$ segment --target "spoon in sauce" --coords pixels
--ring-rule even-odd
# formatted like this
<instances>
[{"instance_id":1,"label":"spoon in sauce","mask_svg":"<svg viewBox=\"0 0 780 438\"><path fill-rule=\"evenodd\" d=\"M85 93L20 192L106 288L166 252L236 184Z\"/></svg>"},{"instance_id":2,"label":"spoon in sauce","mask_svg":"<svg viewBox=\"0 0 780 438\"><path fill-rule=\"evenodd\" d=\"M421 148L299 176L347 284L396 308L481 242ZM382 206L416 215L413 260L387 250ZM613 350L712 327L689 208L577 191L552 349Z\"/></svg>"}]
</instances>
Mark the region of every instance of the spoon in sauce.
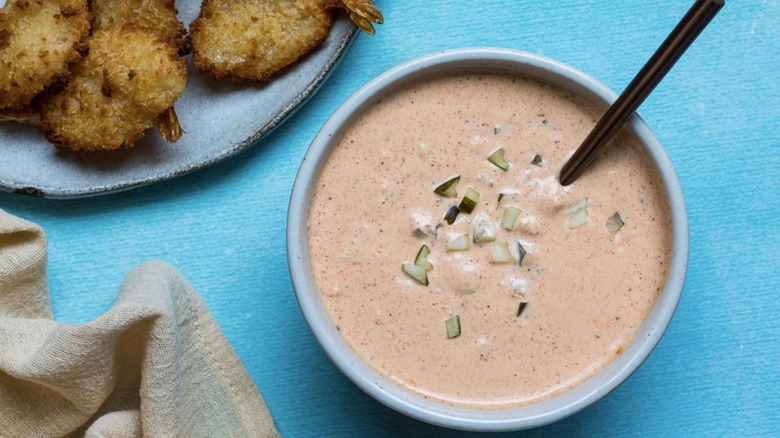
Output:
<instances>
[{"instance_id":1,"label":"spoon in sauce","mask_svg":"<svg viewBox=\"0 0 780 438\"><path fill-rule=\"evenodd\" d=\"M566 186L574 182L594 160L598 151L611 140L696 38L714 17L724 4L725 0L697 0L670 34L622 93L602 117L588 136L561 169L559 180L561 185Z\"/></svg>"}]
</instances>

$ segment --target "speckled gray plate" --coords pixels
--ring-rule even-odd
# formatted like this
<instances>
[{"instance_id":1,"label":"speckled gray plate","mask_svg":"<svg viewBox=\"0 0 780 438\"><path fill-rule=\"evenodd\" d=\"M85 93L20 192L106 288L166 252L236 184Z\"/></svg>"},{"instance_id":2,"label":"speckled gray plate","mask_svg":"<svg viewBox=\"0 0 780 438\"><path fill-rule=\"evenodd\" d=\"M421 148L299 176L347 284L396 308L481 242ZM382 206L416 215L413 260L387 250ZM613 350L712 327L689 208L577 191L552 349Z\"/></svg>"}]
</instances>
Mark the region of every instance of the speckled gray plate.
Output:
<instances>
[{"instance_id":1,"label":"speckled gray plate","mask_svg":"<svg viewBox=\"0 0 780 438\"><path fill-rule=\"evenodd\" d=\"M186 133L177 143L169 144L160 138L155 129L150 129L142 140L130 149L97 153L75 153L58 150L48 143L38 128L14 123L0 123L0 190L54 198L69 198L90 196L136 187L170 179L199 169L238 154L269 132L308 98L325 79L352 41L356 28L344 14L337 13L327 40L313 52L268 83L258 84L248 82L234 83L229 80L215 81L194 70L191 65L189 82L182 96L174 106ZM188 25L197 15L200 1L178 2L180 20Z\"/></svg>"}]
</instances>

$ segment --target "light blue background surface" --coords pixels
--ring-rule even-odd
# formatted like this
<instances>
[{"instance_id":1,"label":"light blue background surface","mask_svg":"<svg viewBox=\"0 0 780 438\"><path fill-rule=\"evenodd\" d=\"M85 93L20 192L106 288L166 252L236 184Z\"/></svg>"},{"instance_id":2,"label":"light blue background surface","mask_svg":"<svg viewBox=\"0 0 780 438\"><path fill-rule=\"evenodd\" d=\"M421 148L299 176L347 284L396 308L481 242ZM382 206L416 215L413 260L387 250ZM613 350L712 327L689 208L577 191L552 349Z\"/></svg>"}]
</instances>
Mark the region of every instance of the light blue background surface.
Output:
<instances>
[{"instance_id":1,"label":"light blue background surface","mask_svg":"<svg viewBox=\"0 0 780 438\"><path fill-rule=\"evenodd\" d=\"M195 286L261 390L280 430L286 436L462 436L457 432L420 423L389 410L360 391L333 366L316 343L299 312L290 283L284 246L287 202L298 166L313 136L338 105L365 82L398 63L433 51L465 46L498 46L525 50L556 58L590 74L620 92L691 5L691 1L653 2L635 0L390 2L378 1L387 21L374 36L360 35L322 89L280 127L249 150L225 162L172 181L112 195L79 200L53 201L0 193L0 208L43 225L49 237L49 274L55 317L62 322L83 323L108 310L126 273L145 259L159 258L177 267ZM608 397L573 417L529 433L534 436L767 436L780 434L780 97L780 3L776 0L730 1L639 110L664 145L678 173L688 206L691 239L689 276L677 313L658 347L639 371Z\"/></svg>"}]
</instances>

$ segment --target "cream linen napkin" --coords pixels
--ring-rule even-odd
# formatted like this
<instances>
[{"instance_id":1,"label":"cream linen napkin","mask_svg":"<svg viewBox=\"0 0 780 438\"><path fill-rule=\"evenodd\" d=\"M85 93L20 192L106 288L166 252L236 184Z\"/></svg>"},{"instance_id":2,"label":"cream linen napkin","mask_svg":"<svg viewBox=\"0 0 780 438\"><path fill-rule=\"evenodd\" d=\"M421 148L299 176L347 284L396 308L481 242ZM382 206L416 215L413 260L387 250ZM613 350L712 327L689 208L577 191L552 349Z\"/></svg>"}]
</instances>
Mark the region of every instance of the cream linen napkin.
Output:
<instances>
[{"instance_id":1,"label":"cream linen napkin","mask_svg":"<svg viewBox=\"0 0 780 438\"><path fill-rule=\"evenodd\" d=\"M178 272L164 263L155 261L145 263L128 274L113 306L106 313L82 326L53 322L46 273L46 236L40 227L0 210L0 437L47 437L70 436L105 437L212 437L279 436L267 407L252 380L196 292Z\"/></svg>"}]
</instances>

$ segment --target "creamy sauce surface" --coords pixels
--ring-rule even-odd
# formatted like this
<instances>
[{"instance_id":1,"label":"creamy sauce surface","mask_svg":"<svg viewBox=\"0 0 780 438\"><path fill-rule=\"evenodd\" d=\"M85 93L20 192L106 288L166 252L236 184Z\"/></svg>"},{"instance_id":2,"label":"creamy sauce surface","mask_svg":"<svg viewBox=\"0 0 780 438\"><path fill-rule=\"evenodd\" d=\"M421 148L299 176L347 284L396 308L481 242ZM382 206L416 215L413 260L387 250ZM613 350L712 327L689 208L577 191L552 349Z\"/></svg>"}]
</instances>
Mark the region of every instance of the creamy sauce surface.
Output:
<instances>
[{"instance_id":1,"label":"creamy sauce surface","mask_svg":"<svg viewBox=\"0 0 780 438\"><path fill-rule=\"evenodd\" d=\"M620 134L597 163L571 186L563 188L556 179L561 166L594 126L600 113L579 98L546 83L511 75L466 73L415 82L383 98L352 124L331 154L317 182L309 215L309 242L313 274L330 317L349 346L375 370L393 382L428 398L459 406L493 408L532 403L562 393L600 370L628 345L663 288L671 252L671 220L663 186L648 157L626 133ZM522 263L490 263L490 242L472 243L469 251L447 252L447 243L462 233L473 236L477 221L494 225L496 242L506 242L516 261L519 257L518 242L526 252ZM423 243L431 249L427 287L402 272L402 264L413 262ZM449 208L458 205L469 186L481 195L472 214L461 213L451 226L442 219ZM457 199L434 194L438 184L460 174ZM513 231L500 227L503 211L510 204L523 210ZM572 229L570 207L587 198L587 222ZM504 148L509 169L504 172L486 159L496 148ZM459 317L462 333L453 339L446 336L445 321L455 315ZM605 224L617 211L625 224L614 234ZM517 317L520 301L528 303ZM538 154L542 163L531 164Z\"/></svg>"}]
</instances>

